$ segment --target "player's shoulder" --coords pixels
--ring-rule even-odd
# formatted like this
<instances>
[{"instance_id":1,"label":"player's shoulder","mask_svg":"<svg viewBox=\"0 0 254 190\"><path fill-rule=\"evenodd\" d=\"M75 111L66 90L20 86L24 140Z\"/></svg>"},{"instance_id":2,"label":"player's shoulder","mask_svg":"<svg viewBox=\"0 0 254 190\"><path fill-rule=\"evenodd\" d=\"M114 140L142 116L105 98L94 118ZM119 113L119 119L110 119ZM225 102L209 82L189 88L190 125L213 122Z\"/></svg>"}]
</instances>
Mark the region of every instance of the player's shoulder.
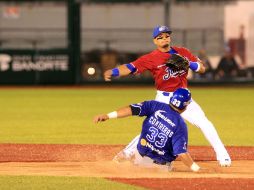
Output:
<instances>
[{"instance_id":1,"label":"player's shoulder","mask_svg":"<svg viewBox=\"0 0 254 190\"><path fill-rule=\"evenodd\" d=\"M145 57L151 57L158 56L158 54L162 53L158 50L156 49L142 56Z\"/></svg>"},{"instance_id":2,"label":"player's shoulder","mask_svg":"<svg viewBox=\"0 0 254 190\"><path fill-rule=\"evenodd\" d=\"M166 103L155 100L150 100L150 102L153 102L151 103L161 105L165 105L169 106L169 104L166 104Z\"/></svg>"},{"instance_id":3,"label":"player's shoulder","mask_svg":"<svg viewBox=\"0 0 254 190\"><path fill-rule=\"evenodd\" d=\"M147 101L143 101L147 103L153 104L156 105L154 104L160 105L164 105L165 103L154 100L145 100ZM167 105L167 104L166 103L166 105Z\"/></svg>"},{"instance_id":4,"label":"player's shoulder","mask_svg":"<svg viewBox=\"0 0 254 190\"><path fill-rule=\"evenodd\" d=\"M144 54L139 57L139 60L148 60L152 57L154 56L154 51L151 51L151 52Z\"/></svg>"},{"instance_id":5,"label":"player's shoulder","mask_svg":"<svg viewBox=\"0 0 254 190\"><path fill-rule=\"evenodd\" d=\"M187 126L184 120L179 113L178 119L177 117L179 128L180 130L184 130L188 127Z\"/></svg>"},{"instance_id":6,"label":"player's shoulder","mask_svg":"<svg viewBox=\"0 0 254 190\"><path fill-rule=\"evenodd\" d=\"M171 47L176 53L181 55L189 59L189 60L196 61L196 58L195 57L190 50L184 47L180 47L174 46L175 47Z\"/></svg>"},{"instance_id":7,"label":"player's shoulder","mask_svg":"<svg viewBox=\"0 0 254 190\"><path fill-rule=\"evenodd\" d=\"M175 111L171 106L168 106L168 112L174 116L175 120L177 123L181 123L184 122L184 121L179 112Z\"/></svg>"},{"instance_id":8,"label":"player's shoulder","mask_svg":"<svg viewBox=\"0 0 254 190\"><path fill-rule=\"evenodd\" d=\"M172 46L171 48L176 51L176 52L180 54L183 53L190 53L190 50L184 47L176 46Z\"/></svg>"},{"instance_id":9,"label":"player's shoulder","mask_svg":"<svg viewBox=\"0 0 254 190\"><path fill-rule=\"evenodd\" d=\"M143 103L149 104L154 107L157 107L158 109L158 107L166 109L168 106L169 108L169 105L165 103L154 100L148 100L150 101L146 101Z\"/></svg>"}]
</instances>

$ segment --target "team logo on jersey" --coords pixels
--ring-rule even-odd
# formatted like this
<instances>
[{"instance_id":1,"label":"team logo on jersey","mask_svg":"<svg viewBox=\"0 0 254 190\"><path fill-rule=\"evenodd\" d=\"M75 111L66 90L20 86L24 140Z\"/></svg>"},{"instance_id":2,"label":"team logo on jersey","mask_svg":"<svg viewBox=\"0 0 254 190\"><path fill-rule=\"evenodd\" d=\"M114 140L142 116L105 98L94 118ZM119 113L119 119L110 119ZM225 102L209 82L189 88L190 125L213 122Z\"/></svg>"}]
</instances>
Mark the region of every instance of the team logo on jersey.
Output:
<instances>
[{"instance_id":1,"label":"team logo on jersey","mask_svg":"<svg viewBox=\"0 0 254 190\"><path fill-rule=\"evenodd\" d=\"M146 139L142 138L140 141L140 143L142 146L146 146L147 142Z\"/></svg>"},{"instance_id":2,"label":"team logo on jersey","mask_svg":"<svg viewBox=\"0 0 254 190\"><path fill-rule=\"evenodd\" d=\"M175 78L183 75L187 73L186 72L185 70L178 71L174 71L167 67L166 70L165 68L166 73L167 74L163 75L163 80L168 80L170 78Z\"/></svg>"},{"instance_id":3,"label":"team logo on jersey","mask_svg":"<svg viewBox=\"0 0 254 190\"><path fill-rule=\"evenodd\" d=\"M157 120L159 116L160 118L165 117L165 116L161 114L167 112L163 110L158 110L155 112L155 116Z\"/></svg>"},{"instance_id":4,"label":"team logo on jersey","mask_svg":"<svg viewBox=\"0 0 254 190\"><path fill-rule=\"evenodd\" d=\"M180 76L186 73L186 71L185 70L177 71L173 71L170 69L169 68L169 72L173 78L174 77Z\"/></svg>"},{"instance_id":5,"label":"team logo on jersey","mask_svg":"<svg viewBox=\"0 0 254 190\"><path fill-rule=\"evenodd\" d=\"M163 110L157 110L154 115L155 115L155 117L158 121L158 118L160 118L167 122L169 124L173 127L175 127L175 125L169 118L168 119L165 115L161 114L167 112Z\"/></svg>"}]
</instances>

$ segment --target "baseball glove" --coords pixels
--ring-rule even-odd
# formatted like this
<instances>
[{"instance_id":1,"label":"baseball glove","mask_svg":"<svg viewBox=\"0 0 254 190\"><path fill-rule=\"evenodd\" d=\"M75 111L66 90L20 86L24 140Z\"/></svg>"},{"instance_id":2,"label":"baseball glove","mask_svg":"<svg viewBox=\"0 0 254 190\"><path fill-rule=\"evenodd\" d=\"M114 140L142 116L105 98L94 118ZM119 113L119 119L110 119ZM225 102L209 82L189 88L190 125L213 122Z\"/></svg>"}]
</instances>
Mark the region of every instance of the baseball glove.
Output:
<instances>
[{"instance_id":1,"label":"baseball glove","mask_svg":"<svg viewBox=\"0 0 254 190\"><path fill-rule=\"evenodd\" d=\"M166 66L170 68L172 71L176 72L183 71L181 70L187 71L189 68L189 63L188 59L178 54L172 54L171 56L166 63Z\"/></svg>"}]
</instances>

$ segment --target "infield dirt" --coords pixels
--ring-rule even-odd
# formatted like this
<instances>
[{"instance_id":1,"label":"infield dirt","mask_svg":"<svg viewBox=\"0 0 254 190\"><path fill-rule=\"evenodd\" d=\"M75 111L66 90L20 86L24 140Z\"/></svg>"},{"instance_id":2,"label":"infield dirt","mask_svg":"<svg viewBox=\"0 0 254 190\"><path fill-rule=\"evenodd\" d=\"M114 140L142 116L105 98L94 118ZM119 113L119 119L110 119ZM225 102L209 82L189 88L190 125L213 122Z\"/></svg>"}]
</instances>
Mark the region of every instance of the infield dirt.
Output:
<instances>
[{"instance_id":1,"label":"infield dirt","mask_svg":"<svg viewBox=\"0 0 254 190\"><path fill-rule=\"evenodd\" d=\"M203 169L200 173L196 173L190 172L188 168L179 161L174 161L174 171L169 172L154 168L142 168L135 166L129 162L126 162L118 164L111 161L114 155L124 147L121 145L116 145L112 146L108 145L43 145L21 144L0 144L0 175L32 175L55 176L72 176L95 177L107 178L107 179L124 183L132 184L150 189L166 189L170 184L170 189L203 189L212 190L218 189L223 190L234 189L238 190L242 189L246 190L254 189L254 147L227 147L232 158L233 162L231 167L223 168L218 165L212 149L208 147L190 147L190 152L197 162Z\"/></svg>"}]
</instances>

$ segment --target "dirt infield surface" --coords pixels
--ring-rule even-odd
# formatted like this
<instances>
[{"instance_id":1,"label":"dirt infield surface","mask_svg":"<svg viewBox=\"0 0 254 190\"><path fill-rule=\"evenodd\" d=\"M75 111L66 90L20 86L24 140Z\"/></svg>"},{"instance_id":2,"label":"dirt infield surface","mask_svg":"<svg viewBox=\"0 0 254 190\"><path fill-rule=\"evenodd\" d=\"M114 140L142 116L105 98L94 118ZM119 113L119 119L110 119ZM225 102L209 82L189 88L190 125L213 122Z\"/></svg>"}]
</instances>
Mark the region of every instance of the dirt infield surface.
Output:
<instances>
[{"instance_id":1,"label":"dirt infield surface","mask_svg":"<svg viewBox=\"0 0 254 190\"><path fill-rule=\"evenodd\" d=\"M191 155L203 169L200 173L196 173L190 172L188 168L179 161L174 162L174 171L170 172L155 168L143 168L135 166L129 162L125 162L120 164L111 161L114 155L124 147L117 144L113 146L105 145L43 145L21 144L0 144L0 175L35 175L58 176L72 176L95 177L101 177L110 180L134 185L156 190L169 189L176 190L181 189L190 190L197 190L201 189L212 190L218 189L223 190L235 189L254 190L254 147L227 147L233 161L232 166L227 168L219 167L212 149L208 147L199 147L195 146L189 148Z\"/></svg>"}]
</instances>

